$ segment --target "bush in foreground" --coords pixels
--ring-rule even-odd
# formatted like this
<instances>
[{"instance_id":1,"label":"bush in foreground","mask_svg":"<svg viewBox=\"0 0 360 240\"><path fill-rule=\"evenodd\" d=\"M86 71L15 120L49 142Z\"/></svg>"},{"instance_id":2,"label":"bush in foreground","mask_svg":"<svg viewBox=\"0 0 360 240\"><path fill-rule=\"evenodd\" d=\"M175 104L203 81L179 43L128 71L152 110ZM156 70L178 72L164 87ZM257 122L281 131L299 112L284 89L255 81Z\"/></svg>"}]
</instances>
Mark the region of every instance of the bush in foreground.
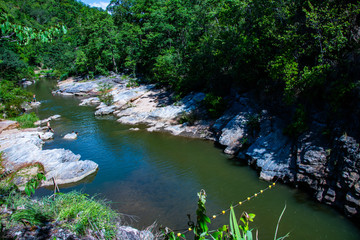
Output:
<instances>
[{"instance_id":1,"label":"bush in foreground","mask_svg":"<svg viewBox=\"0 0 360 240\"><path fill-rule=\"evenodd\" d=\"M102 200L96 200L76 191L64 194L57 194L50 198L45 197L39 200L35 200L23 195L15 189L2 184L0 192L3 193L0 197L1 209L0 213L1 217L1 236L4 232L23 224L26 227L40 227L52 222L57 222L60 227L71 231L81 236L92 236L98 239L114 239L116 235L116 225L120 222L121 218L120 214L111 209L108 203Z\"/></svg>"},{"instance_id":2,"label":"bush in foreground","mask_svg":"<svg viewBox=\"0 0 360 240\"><path fill-rule=\"evenodd\" d=\"M11 120L17 121L19 124L21 128L30 128L35 127L34 122L38 121L39 119L36 115L36 114L32 112L33 113L26 113L22 115L17 117L11 118Z\"/></svg>"}]
</instances>

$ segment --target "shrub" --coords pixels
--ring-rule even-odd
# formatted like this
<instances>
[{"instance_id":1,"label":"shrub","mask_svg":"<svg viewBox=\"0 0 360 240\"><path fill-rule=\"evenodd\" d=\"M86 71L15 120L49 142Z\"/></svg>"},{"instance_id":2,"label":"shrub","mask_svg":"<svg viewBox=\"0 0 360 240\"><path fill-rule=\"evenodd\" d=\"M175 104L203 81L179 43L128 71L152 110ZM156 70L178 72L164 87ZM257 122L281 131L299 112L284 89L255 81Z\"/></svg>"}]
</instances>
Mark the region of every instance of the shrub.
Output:
<instances>
[{"instance_id":1,"label":"shrub","mask_svg":"<svg viewBox=\"0 0 360 240\"><path fill-rule=\"evenodd\" d=\"M186 113L187 112L182 112L178 120L179 125L180 124L187 123L191 125L193 125L197 119L197 116L195 112L193 110L192 112Z\"/></svg>"},{"instance_id":2,"label":"shrub","mask_svg":"<svg viewBox=\"0 0 360 240\"><path fill-rule=\"evenodd\" d=\"M132 78L130 79L129 80L126 86L128 88L134 87L138 87L139 85L138 81L137 80L137 79Z\"/></svg>"},{"instance_id":3,"label":"shrub","mask_svg":"<svg viewBox=\"0 0 360 240\"><path fill-rule=\"evenodd\" d=\"M0 204L4 205L11 209L13 213L8 216L4 216L1 220L1 224L7 229L20 224L29 224L32 226L38 226L56 220L65 222L61 226L69 229L80 235L90 235L99 239L114 239L116 232L116 225L120 219L120 215L109 207L108 202L96 200L93 198L88 198L86 194L82 194L78 192L72 192L64 194L57 194L52 198L45 197L35 201L28 197L23 195L15 188L4 185L4 181L0 181Z\"/></svg>"},{"instance_id":4,"label":"shrub","mask_svg":"<svg viewBox=\"0 0 360 240\"><path fill-rule=\"evenodd\" d=\"M306 116L305 107L302 105L298 105L298 106L295 110L295 111L292 122L284 129L284 134L285 134L291 137L297 137L303 133L308 129L308 126L306 122Z\"/></svg>"},{"instance_id":5,"label":"shrub","mask_svg":"<svg viewBox=\"0 0 360 240\"><path fill-rule=\"evenodd\" d=\"M86 234L89 229L96 232L103 231L106 239L111 239L115 236L116 224L120 218L119 214L112 210L107 202L95 200L94 198L88 198L87 194L83 194L76 192L69 192L71 193L57 195L55 199L49 202L51 207L51 211L54 211L56 219L61 221L63 220L67 220L66 226L71 230L83 235Z\"/></svg>"},{"instance_id":6,"label":"shrub","mask_svg":"<svg viewBox=\"0 0 360 240\"><path fill-rule=\"evenodd\" d=\"M103 84L99 84L99 94L98 96L101 102L103 102L107 105L111 105L113 102L113 96L110 92L112 87L109 83L101 83Z\"/></svg>"},{"instance_id":7,"label":"shrub","mask_svg":"<svg viewBox=\"0 0 360 240\"><path fill-rule=\"evenodd\" d=\"M2 114L4 118L5 117L15 117L22 113L22 111L21 104L26 101L30 101L31 97L31 94L23 89L17 86L12 82L11 81L1 80L0 83L0 102L2 106L0 110L0 114Z\"/></svg>"},{"instance_id":8,"label":"shrub","mask_svg":"<svg viewBox=\"0 0 360 240\"><path fill-rule=\"evenodd\" d=\"M189 227L188 232L193 231L195 240L211 239L218 240L248 240L257 239L257 237L253 237L253 229L249 229L249 223L254 221L255 214L243 212L238 222L234 210L233 206L230 207L229 212L230 213L229 220L229 225L225 225L215 230L209 230L208 224L211 224L211 220L206 214L206 209L205 205L206 201L206 194L204 190L201 190L198 194L199 199L198 202L198 209L196 210L197 220L195 224L190 219L188 223ZM186 240L186 237L184 233L180 233L176 234L170 230L170 232L165 232L165 239L174 240L178 240L182 239ZM282 237L277 238L278 227L281 219L285 211L286 207L285 206L279 218L275 231L274 240L282 240L289 236L289 233ZM213 219L215 219L217 215L213 215ZM225 209L221 214L225 214Z\"/></svg>"},{"instance_id":9,"label":"shrub","mask_svg":"<svg viewBox=\"0 0 360 240\"><path fill-rule=\"evenodd\" d=\"M34 112L30 113L26 113L20 116L13 118L11 118L11 120L17 121L19 124L21 128L30 128L35 127L34 122L38 121L39 119Z\"/></svg>"},{"instance_id":10,"label":"shrub","mask_svg":"<svg viewBox=\"0 0 360 240\"><path fill-rule=\"evenodd\" d=\"M215 118L216 118L220 117L223 112L225 111L226 107L226 102L223 98L219 96L215 96L214 94L210 93L208 93L202 102L203 104L206 108L209 113L210 117Z\"/></svg>"}]
</instances>

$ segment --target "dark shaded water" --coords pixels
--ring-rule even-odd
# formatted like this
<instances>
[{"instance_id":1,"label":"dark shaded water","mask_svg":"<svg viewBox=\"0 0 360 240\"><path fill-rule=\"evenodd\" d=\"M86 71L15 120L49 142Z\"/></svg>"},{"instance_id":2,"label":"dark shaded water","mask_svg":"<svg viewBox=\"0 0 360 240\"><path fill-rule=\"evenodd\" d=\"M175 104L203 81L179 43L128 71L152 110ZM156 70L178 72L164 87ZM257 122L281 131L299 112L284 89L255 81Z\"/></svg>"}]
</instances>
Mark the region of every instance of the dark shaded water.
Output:
<instances>
[{"instance_id":1,"label":"dark shaded water","mask_svg":"<svg viewBox=\"0 0 360 240\"><path fill-rule=\"evenodd\" d=\"M143 228L155 222L176 229L187 228L187 212L194 216L197 205L197 192L204 188L207 193L207 212L210 217L266 187L269 183L259 180L256 172L247 166L241 166L224 155L220 149L215 148L212 142L172 136L164 133L149 133L144 129L137 132L129 131L130 126L119 124L111 117L98 118L94 116L94 107L79 107L79 98L64 96L52 96L50 92L55 83L44 80L29 88L43 104L35 110L41 119L57 114L62 116L61 120L52 121L51 125L55 131L55 139L45 144L44 149L61 148L69 149L77 154L81 154L83 160L88 159L100 164L97 174L74 186L63 187L60 191L78 190L113 201L112 207L125 214L136 216L137 221L131 224L136 227ZM360 232L352 223L329 207L315 203L302 193L284 186L278 185L273 189L265 192L260 196L235 209L238 216L244 211L256 213L256 217L252 227L259 229L259 239L273 239L277 220L286 204L287 208L280 225L279 236L290 232L290 239L302 240L307 239L343 239L356 240L360 238ZM63 140L62 136L74 130L80 133L77 140ZM214 222L214 227L228 222L228 215L217 218ZM40 189L38 195L51 194L51 190Z\"/></svg>"}]
</instances>

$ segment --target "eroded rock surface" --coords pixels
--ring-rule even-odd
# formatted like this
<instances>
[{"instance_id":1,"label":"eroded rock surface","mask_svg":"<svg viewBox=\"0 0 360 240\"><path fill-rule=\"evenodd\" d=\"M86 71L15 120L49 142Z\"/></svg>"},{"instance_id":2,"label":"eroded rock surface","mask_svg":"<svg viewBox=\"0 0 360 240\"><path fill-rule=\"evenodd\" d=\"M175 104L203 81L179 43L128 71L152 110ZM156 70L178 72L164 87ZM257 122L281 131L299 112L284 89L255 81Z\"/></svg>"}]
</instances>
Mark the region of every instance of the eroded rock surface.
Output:
<instances>
[{"instance_id":1,"label":"eroded rock surface","mask_svg":"<svg viewBox=\"0 0 360 240\"><path fill-rule=\"evenodd\" d=\"M41 137L47 134L35 129L28 129L22 130L14 129L12 130L3 131L0 135L0 149L3 153L3 167L5 167L6 171L15 171L29 165L36 163L41 163L44 167L46 175L47 181L43 182L43 186L53 185L52 178L54 178L57 184L64 184L76 182L96 172L99 166L94 162L89 160L80 160L80 155L76 155L69 150L62 149L42 150L42 146L44 143Z\"/></svg>"}]
</instances>

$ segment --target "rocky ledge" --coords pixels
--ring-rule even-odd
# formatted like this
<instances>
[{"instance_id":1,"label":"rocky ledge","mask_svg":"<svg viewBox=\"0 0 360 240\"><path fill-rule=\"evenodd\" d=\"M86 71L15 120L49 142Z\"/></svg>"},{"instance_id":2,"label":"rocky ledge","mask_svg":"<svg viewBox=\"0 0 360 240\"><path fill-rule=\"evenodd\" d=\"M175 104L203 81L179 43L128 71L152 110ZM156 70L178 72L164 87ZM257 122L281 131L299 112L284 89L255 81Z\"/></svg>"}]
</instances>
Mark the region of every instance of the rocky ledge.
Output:
<instances>
[{"instance_id":1,"label":"rocky ledge","mask_svg":"<svg viewBox=\"0 0 360 240\"><path fill-rule=\"evenodd\" d=\"M182 135L213 140L223 146L226 153L244 162L252 165L260 171L260 178L267 180L280 179L297 187L308 190L315 199L321 202L338 207L347 215L359 219L360 215L360 152L359 145L354 138L348 135L337 134L331 137L324 136L325 122L320 113L309 125L309 130L294 139L284 134L284 129L289 123L287 117L269 113L269 109L256 102L250 93L235 94L229 98L230 107L221 117L215 120L209 120L202 105L202 101L206 95L202 93L194 93L190 94L179 101L174 101L171 94L163 89L158 89L153 85L142 85L131 88L129 78L117 75L86 82L78 82L70 80L59 83L59 89L53 93L82 96L83 100L79 105L97 105L95 115L103 115L112 114L118 118L118 122L134 125L146 124L147 131L167 131L175 135ZM101 102L97 96L99 86L106 83L112 87L110 93L113 97L114 101L112 105L108 106Z\"/></svg>"},{"instance_id":2,"label":"rocky ledge","mask_svg":"<svg viewBox=\"0 0 360 240\"><path fill-rule=\"evenodd\" d=\"M61 149L43 150L42 147L44 143L42 139L47 139L52 138L52 133L33 128L29 129L17 129L17 123L13 121L0 121L0 152L2 152L2 160L1 164L6 172L17 172L27 170L22 175L15 179L15 184L21 187L26 183L28 176L38 169L31 169L31 167L40 164L44 169L47 180L42 183L42 186L53 186L53 178L57 184L65 184L77 182L86 177L96 172L98 168L98 164L89 160L80 160L80 156L73 153L69 150Z\"/></svg>"}]
</instances>

